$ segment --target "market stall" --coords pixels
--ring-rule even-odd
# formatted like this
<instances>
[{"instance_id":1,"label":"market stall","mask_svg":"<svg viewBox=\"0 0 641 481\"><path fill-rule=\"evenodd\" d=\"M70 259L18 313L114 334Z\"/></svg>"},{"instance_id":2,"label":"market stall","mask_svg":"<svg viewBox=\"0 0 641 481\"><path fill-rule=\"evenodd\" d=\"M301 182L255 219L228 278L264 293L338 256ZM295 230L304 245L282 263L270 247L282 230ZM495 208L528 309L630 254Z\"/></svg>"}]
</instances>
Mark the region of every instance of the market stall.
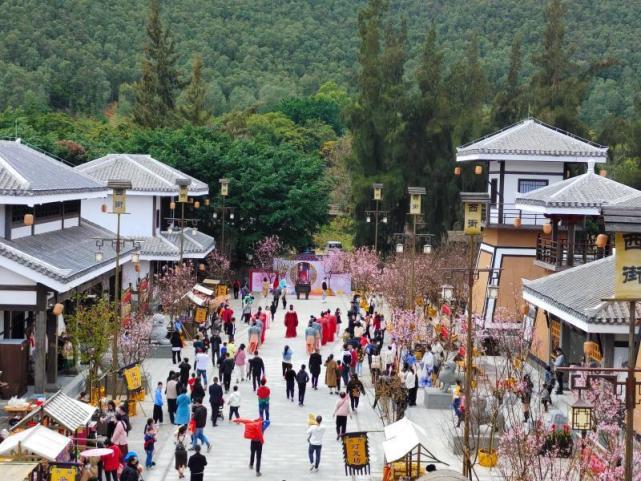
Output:
<instances>
[{"instance_id":1,"label":"market stall","mask_svg":"<svg viewBox=\"0 0 641 481\"><path fill-rule=\"evenodd\" d=\"M403 477L413 479L418 478L425 473L425 465L435 463L446 464L436 458L428 449L429 441L426 431L417 424L404 417L400 420L389 425L384 428L385 440L383 444L386 465L384 477L384 481L393 480Z\"/></svg>"},{"instance_id":2,"label":"market stall","mask_svg":"<svg viewBox=\"0 0 641 481\"><path fill-rule=\"evenodd\" d=\"M468 478L464 476L459 472L449 469L443 470L437 470L426 474L416 481L468 481Z\"/></svg>"},{"instance_id":3,"label":"market stall","mask_svg":"<svg viewBox=\"0 0 641 481\"><path fill-rule=\"evenodd\" d=\"M28 463L24 463L9 461L0 462L0 473L2 473L2 479L14 481L31 481L37 474L39 463L32 462Z\"/></svg>"},{"instance_id":4,"label":"market stall","mask_svg":"<svg viewBox=\"0 0 641 481\"><path fill-rule=\"evenodd\" d=\"M18 461L26 461L39 462L45 460L50 462L63 461L69 461L72 442L70 438L59 433L40 424L14 434L5 439L0 445L0 456L6 456Z\"/></svg>"},{"instance_id":5,"label":"market stall","mask_svg":"<svg viewBox=\"0 0 641 481\"><path fill-rule=\"evenodd\" d=\"M39 423L46 427L54 429L63 435L71 437L75 442L76 447L83 449L86 445L86 441L91 431L95 429L95 422L92 422L92 418L96 411L96 407L72 398L61 391L58 391L38 407L34 409L11 428L11 431L16 432Z\"/></svg>"}]
</instances>

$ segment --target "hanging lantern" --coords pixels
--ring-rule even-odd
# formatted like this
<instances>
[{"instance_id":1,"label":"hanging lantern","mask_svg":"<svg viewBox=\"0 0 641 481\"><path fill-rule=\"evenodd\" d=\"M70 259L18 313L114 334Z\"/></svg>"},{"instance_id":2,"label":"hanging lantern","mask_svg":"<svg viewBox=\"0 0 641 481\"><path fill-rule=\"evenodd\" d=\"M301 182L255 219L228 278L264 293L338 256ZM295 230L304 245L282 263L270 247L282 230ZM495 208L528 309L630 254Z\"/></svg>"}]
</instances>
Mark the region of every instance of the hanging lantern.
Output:
<instances>
[{"instance_id":1,"label":"hanging lantern","mask_svg":"<svg viewBox=\"0 0 641 481\"><path fill-rule=\"evenodd\" d=\"M209 198L205 198L204 201L204 205L208 207L210 204L210 200Z\"/></svg>"},{"instance_id":2,"label":"hanging lantern","mask_svg":"<svg viewBox=\"0 0 641 481\"><path fill-rule=\"evenodd\" d=\"M597 236L596 241L596 246L601 249L605 248L608 242L608 237L607 235L602 233Z\"/></svg>"},{"instance_id":3,"label":"hanging lantern","mask_svg":"<svg viewBox=\"0 0 641 481\"><path fill-rule=\"evenodd\" d=\"M543 229L544 234L549 235L552 233L553 228L551 223L544 223L543 226L542 231Z\"/></svg>"},{"instance_id":4,"label":"hanging lantern","mask_svg":"<svg viewBox=\"0 0 641 481\"><path fill-rule=\"evenodd\" d=\"M190 183L191 185L191 180L186 178L176 179L176 184L178 187L178 201L182 203L188 203L188 190Z\"/></svg>"},{"instance_id":5,"label":"hanging lantern","mask_svg":"<svg viewBox=\"0 0 641 481\"><path fill-rule=\"evenodd\" d=\"M513 224L515 228L520 228L522 224L522 221L520 217L518 217L514 219Z\"/></svg>"},{"instance_id":6,"label":"hanging lantern","mask_svg":"<svg viewBox=\"0 0 641 481\"><path fill-rule=\"evenodd\" d=\"M373 199L378 201L382 200L382 192L383 184L379 183L374 183L373 185L372 183L373 191Z\"/></svg>"},{"instance_id":7,"label":"hanging lantern","mask_svg":"<svg viewBox=\"0 0 641 481\"><path fill-rule=\"evenodd\" d=\"M34 215L29 213L28 213L24 215L24 217L23 221L26 226L32 226L34 223Z\"/></svg>"},{"instance_id":8,"label":"hanging lantern","mask_svg":"<svg viewBox=\"0 0 641 481\"><path fill-rule=\"evenodd\" d=\"M199 201L195 201L194 204L194 208L198 209L199 207L200 209L200 203Z\"/></svg>"},{"instance_id":9,"label":"hanging lantern","mask_svg":"<svg viewBox=\"0 0 641 481\"><path fill-rule=\"evenodd\" d=\"M525 303L523 305L522 303L519 309L520 314L524 316L528 314L529 312L529 305Z\"/></svg>"},{"instance_id":10,"label":"hanging lantern","mask_svg":"<svg viewBox=\"0 0 641 481\"><path fill-rule=\"evenodd\" d=\"M102 204L101 207L101 212L106 213L108 208L107 204Z\"/></svg>"},{"instance_id":11,"label":"hanging lantern","mask_svg":"<svg viewBox=\"0 0 641 481\"><path fill-rule=\"evenodd\" d=\"M141 270L141 265L138 263L137 262L134 266L135 270L135 272L139 273Z\"/></svg>"},{"instance_id":12,"label":"hanging lantern","mask_svg":"<svg viewBox=\"0 0 641 481\"><path fill-rule=\"evenodd\" d=\"M474 171L476 175L481 175L483 173L483 169L482 165L476 165Z\"/></svg>"},{"instance_id":13,"label":"hanging lantern","mask_svg":"<svg viewBox=\"0 0 641 481\"><path fill-rule=\"evenodd\" d=\"M456 176L460 176L461 174L461 167L457 166L458 167L455 167L454 171L454 175Z\"/></svg>"},{"instance_id":14,"label":"hanging lantern","mask_svg":"<svg viewBox=\"0 0 641 481\"><path fill-rule=\"evenodd\" d=\"M230 180L222 178L224 179L219 179L219 182L221 186L220 192L220 196L227 197L229 193L229 181Z\"/></svg>"},{"instance_id":15,"label":"hanging lantern","mask_svg":"<svg viewBox=\"0 0 641 481\"><path fill-rule=\"evenodd\" d=\"M58 316L62 314L64 309L64 305L60 303L56 303L53 307L53 309L52 311L55 316Z\"/></svg>"},{"instance_id":16,"label":"hanging lantern","mask_svg":"<svg viewBox=\"0 0 641 481\"><path fill-rule=\"evenodd\" d=\"M171 210L175 210L176 208L176 204L173 200L170 204L170 208Z\"/></svg>"},{"instance_id":17,"label":"hanging lantern","mask_svg":"<svg viewBox=\"0 0 641 481\"><path fill-rule=\"evenodd\" d=\"M200 272L204 272L205 270L205 264L200 262L199 267Z\"/></svg>"}]
</instances>

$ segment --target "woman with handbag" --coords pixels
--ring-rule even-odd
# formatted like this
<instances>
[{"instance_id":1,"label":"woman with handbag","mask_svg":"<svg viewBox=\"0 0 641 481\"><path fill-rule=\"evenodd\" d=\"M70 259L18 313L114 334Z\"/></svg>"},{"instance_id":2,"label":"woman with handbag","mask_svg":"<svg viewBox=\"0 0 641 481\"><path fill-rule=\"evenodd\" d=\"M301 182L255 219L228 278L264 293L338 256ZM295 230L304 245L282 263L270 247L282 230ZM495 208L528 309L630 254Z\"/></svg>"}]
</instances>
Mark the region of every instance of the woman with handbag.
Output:
<instances>
[{"instance_id":1,"label":"woman with handbag","mask_svg":"<svg viewBox=\"0 0 641 481\"><path fill-rule=\"evenodd\" d=\"M175 468L178 472L179 478L180 479L184 478L184 473L187 463L188 454L187 449L187 425L182 425L177 431L175 435Z\"/></svg>"}]
</instances>

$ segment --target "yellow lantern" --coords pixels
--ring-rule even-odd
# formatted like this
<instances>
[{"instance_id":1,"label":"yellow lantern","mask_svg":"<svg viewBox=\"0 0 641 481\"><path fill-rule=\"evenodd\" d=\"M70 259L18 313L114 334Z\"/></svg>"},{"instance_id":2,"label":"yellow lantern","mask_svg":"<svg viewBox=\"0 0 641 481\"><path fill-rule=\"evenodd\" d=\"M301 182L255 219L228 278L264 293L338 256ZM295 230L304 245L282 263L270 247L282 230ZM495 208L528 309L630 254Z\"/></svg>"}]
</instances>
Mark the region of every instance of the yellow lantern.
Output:
<instances>
[{"instance_id":1,"label":"yellow lantern","mask_svg":"<svg viewBox=\"0 0 641 481\"><path fill-rule=\"evenodd\" d=\"M56 303L54 306L52 311L55 316L58 316L62 314L64 309L64 305L60 303Z\"/></svg>"},{"instance_id":2,"label":"yellow lantern","mask_svg":"<svg viewBox=\"0 0 641 481\"><path fill-rule=\"evenodd\" d=\"M476 175L481 175L483 173L483 169L482 165L478 165L476 166L475 167L475 171L474 171Z\"/></svg>"},{"instance_id":3,"label":"yellow lantern","mask_svg":"<svg viewBox=\"0 0 641 481\"><path fill-rule=\"evenodd\" d=\"M179 189L178 202L184 203L188 203L188 188L191 182L191 179L177 179L176 184Z\"/></svg>"},{"instance_id":4,"label":"yellow lantern","mask_svg":"<svg viewBox=\"0 0 641 481\"><path fill-rule=\"evenodd\" d=\"M378 201L382 200L382 190L383 184L379 183L375 183L372 185L373 189L373 198Z\"/></svg>"},{"instance_id":5,"label":"yellow lantern","mask_svg":"<svg viewBox=\"0 0 641 481\"><path fill-rule=\"evenodd\" d=\"M608 242L608 236L605 234L599 234L596 239L596 246L601 249L605 248Z\"/></svg>"},{"instance_id":6,"label":"yellow lantern","mask_svg":"<svg viewBox=\"0 0 641 481\"><path fill-rule=\"evenodd\" d=\"M456 176L460 176L461 174L461 167L457 166L458 167L455 167L454 171L454 175Z\"/></svg>"},{"instance_id":7,"label":"yellow lantern","mask_svg":"<svg viewBox=\"0 0 641 481\"><path fill-rule=\"evenodd\" d=\"M34 223L34 218L33 214L28 213L24 215L24 217L23 221L26 226L32 226Z\"/></svg>"},{"instance_id":8,"label":"yellow lantern","mask_svg":"<svg viewBox=\"0 0 641 481\"><path fill-rule=\"evenodd\" d=\"M108 180L107 186L112 189L112 212L116 214L122 214L126 213L126 190L131 189L132 183L128 180Z\"/></svg>"},{"instance_id":9,"label":"yellow lantern","mask_svg":"<svg viewBox=\"0 0 641 481\"><path fill-rule=\"evenodd\" d=\"M548 235L552 233L553 228L551 223L545 223L547 224L543 224L543 228L542 229L544 233L544 234Z\"/></svg>"},{"instance_id":10,"label":"yellow lantern","mask_svg":"<svg viewBox=\"0 0 641 481\"><path fill-rule=\"evenodd\" d=\"M409 213L412 215L421 215L421 202L422 196L426 194L426 189L423 187L408 187L408 193L410 196L410 209Z\"/></svg>"}]
</instances>

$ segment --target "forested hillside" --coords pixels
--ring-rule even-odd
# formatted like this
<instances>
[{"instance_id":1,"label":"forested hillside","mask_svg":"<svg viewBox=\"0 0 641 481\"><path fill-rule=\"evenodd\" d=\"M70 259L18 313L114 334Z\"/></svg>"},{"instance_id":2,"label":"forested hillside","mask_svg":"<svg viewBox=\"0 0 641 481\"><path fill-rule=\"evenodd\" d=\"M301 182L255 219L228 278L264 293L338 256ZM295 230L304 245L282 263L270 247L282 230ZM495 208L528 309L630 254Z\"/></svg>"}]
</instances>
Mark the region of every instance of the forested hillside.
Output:
<instances>
[{"instance_id":1,"label":"forested hillside","mask_svg":"<svg viewBox=\"0 0 641 481\"><path fill-rule=\"evenodd\" d=\"M365 0L163 0L162 5L164 23L171 29L179 56L178 64L187 81L193 55L203 55L208 107L217 114L260 103L262 110L269 110L284 96L313 94L324 81L332 80L354 93L358 45L357 15ZM106 3L87 0L3 0L0 21L0 108L30 105L93 114L103 111L112 102L120 99L120 108L127 113L131 97L131 85L139 76L148 0L110 0ZM391 0L391 17L399 22L406 18L409 53L406 75L413 73L425 34L434 21L447 67L463 56L465 43L475 31L479 34L481 65L495 91L508 70L510 46L515 36L523 37L523 76L532 74L531 54L538 48L544 27L543 14L545 1L533 0ZM627 0L565 0L567 41L573 46L573 58L580 63L608 58L618 61L593 80L581 112L582 119L594 129L610 114L632 116L632 102L641 72L641 54L637 47L641 32L641 3Z\"/></svg>"}]
</instances>

